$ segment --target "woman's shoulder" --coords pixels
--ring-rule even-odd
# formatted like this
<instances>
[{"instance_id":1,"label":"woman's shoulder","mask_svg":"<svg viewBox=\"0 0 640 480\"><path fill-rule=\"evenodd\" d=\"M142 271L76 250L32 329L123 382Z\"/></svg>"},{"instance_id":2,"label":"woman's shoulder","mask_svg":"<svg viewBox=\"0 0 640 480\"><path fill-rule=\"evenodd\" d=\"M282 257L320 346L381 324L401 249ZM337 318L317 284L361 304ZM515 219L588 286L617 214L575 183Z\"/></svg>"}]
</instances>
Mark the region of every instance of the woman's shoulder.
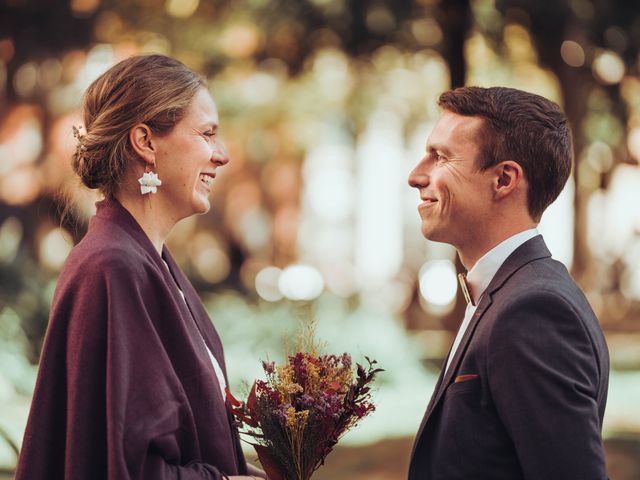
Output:
<instances>
[{"instance_id":1,"label":"woman's shoulder","mask_svg":"<svg viewBox=\"0 0 640 480\"><path fill-rule=\"evenodd\" d=\"M155 269L154 261L144 248L114 226L109 234L90 232L74 247L68 257L64 268L61 277L76 276L78 275L86 279L90 277L110 275L120 272L134 276L141 275L148 276L150 269Z\"/></svg>"}]
</instances>

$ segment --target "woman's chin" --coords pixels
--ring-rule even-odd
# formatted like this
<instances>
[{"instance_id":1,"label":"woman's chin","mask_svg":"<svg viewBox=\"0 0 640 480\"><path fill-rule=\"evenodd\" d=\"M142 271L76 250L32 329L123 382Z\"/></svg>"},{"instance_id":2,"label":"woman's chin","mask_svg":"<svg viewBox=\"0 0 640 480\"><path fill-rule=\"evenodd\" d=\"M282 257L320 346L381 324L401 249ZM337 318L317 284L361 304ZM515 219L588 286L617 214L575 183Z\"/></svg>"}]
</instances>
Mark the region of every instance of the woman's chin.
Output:
<instances>
[{"instance_id":1,"label":"woman's chin","mask_svg":"<svg viewBox=\"0 0 640 480\"><path fill-rule=\"evenodd\" d=\"M194 203L193 214L199 215L200 214L207 214L211 207L210 201L208 197L202 195L198 195L198 197Z\"/></svg>"}]
</instances>

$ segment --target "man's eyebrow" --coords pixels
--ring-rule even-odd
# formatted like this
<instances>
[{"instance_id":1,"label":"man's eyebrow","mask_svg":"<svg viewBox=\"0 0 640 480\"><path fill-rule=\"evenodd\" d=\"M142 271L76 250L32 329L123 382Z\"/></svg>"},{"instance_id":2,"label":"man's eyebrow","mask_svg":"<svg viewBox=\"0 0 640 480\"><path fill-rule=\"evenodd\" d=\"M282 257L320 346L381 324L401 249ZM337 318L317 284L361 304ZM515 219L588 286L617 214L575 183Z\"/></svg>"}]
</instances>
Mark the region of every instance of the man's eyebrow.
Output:
<instances>
[{"instance_id":1,"label":"man's eyebrow","mask_svg":"<svg viewBox=\"0 0 640 480\"><path fill-rule=\"evenodd\" d=\"M450 150L445 146L440 144L434 143L432 144L428 144L426 147L427 153L430 153L436 151L442 152L447 157L451 156L451 150Z\"/></svg>"},{"instance_id":2,"label":"man's eyebrow","mask_svg":"<svg viewBox=\"0 0 640 480\"><path fill-rule=\"evenodd\" d=\"M217 130L219 126L218 123L217 123L213 121L208 121L210 122L205 122L201 124L201 128L209 128L213 130Z\"/></svg>"}]
</instances>

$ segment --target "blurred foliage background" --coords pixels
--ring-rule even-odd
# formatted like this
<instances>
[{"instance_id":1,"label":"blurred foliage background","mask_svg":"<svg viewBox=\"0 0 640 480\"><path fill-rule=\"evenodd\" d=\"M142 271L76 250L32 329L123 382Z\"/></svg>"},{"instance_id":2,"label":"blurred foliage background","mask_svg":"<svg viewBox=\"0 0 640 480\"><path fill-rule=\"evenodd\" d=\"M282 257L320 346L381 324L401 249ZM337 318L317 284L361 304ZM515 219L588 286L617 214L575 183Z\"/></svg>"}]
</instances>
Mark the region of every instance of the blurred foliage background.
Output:
<instances>
[{"instance_id":1,"label":"blurred foliage background","mask_svg":"<svg viewBox=\"0 0 640 480\"><path fill-rule=\"evenodd\" d=\"M97 197L79 186L69 167L75 143L71 127L82 123L79 108L84 89L104 70L130 54L156 52L172 55L207 77L220 111L222 134L233 159L216 179L212 213L181 222L170 237L170 248L201 294L223 338L234 390L259 375L260 358L282 359L283 342L295 335L297 322L315 317L327 350L372 356L386 369L375 396L379 410L345 438L317 479L405 479L411 443L434 385L440 365L463 313L454 273L461 268L451 248L422 239L416 207L419 198L405 183L409 171L421 156L426 138L439 113L434 102L442 91L462 85L506 85L535 92L555 100L565 109L574 130L576 165L567 188L543 218L540 228L556 258L564 262L584 289L605 330L613 359L605 430L608 468L612 479L640 479L640 156L640 5L624 0L181 0L1 0L0 13L0 470L11 479L26 420L55 281L70 249L83 235ZM60 216L67 203L74 209L71 217Z\"/></svg>"}]
</instances>

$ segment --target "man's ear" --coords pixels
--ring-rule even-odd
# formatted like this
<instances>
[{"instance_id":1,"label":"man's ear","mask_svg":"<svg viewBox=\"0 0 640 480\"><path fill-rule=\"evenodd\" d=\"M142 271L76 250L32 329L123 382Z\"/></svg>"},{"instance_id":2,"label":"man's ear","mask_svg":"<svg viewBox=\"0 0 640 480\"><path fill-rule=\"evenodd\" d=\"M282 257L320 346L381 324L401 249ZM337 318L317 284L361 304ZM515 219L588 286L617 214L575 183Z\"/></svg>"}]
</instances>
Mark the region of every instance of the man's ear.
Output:
<instances>
[{"instance_id":1,"label":"man's ear","mask_svg":"<svg viewBox=\"0 0 640 480\"><path fill-rule=\"evenodd\" d=\"M523 184L524 178L524 173L522 168L516 161L508 160L500 163L494 167L495 177L494 192L497 199L502 199L513 193L519 186Z\"/></svg>"},{"instance_id":2,"label":"man's ear","mask_svg":"<svg viewBox=\"0 0 640 480\"><path fill-rule=\"evenodd\" d=\"M154 142L152 142L152 131L146 124L140 123L131 128L129 135L130 144L131 144L134 151L143 161L150 165L155 165L156 153Z\"/></svg>"}]
</instances>

